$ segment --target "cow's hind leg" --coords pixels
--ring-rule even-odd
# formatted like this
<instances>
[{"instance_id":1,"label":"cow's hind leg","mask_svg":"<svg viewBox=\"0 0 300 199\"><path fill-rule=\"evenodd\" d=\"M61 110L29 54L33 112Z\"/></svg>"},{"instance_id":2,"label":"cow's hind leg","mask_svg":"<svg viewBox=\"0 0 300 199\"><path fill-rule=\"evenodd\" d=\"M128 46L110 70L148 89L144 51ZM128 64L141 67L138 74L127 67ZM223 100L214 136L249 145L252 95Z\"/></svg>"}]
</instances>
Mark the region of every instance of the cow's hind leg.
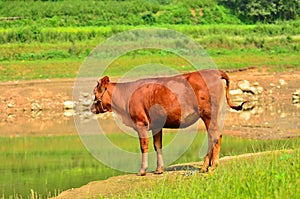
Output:
<instances>
[{"instance_id":1,"label":"cow's hind leg","mask_svg":"<svg viewBox=\"0 0 300 199\"><path fill-rule=\"evenodd\" d=\"M214 146L212 150L211 164L210 164L211 166L211 170L214 170L219 164L219 157L220 149L222 138L222 134L220 134L218 140L217 140L215 144L214 142Z\"/></svg>"},{"instance_id":2,"label":"cow's hind leg","mask_svg":"<svg viewBox=\"0 0 300 199\"><path fill-rule=\"evenodd\" d=\"M158 130L152 130L153 138L154 149L155 149L157 156L157 167L155 173L156 174L162 174L164 172L163 165L162 148L162 129Z\"/></svg>"},{"instance_id":3,"label":"cow's hind leg","mask_svg":"<svg viewBox=\"0 0 300 199\"><path fill-rule=\"evenodd\" d=\"M204 120L205 124L207 128L208 136L208 149L207 154L204 159L204 162L202 168L202 172L207 172L209 167L211 167L211 170L214 170L219 163L219 156L220 148L222 137L221 131L219 129L216 123L209 120Z\"/></svg>"}]
</instances>

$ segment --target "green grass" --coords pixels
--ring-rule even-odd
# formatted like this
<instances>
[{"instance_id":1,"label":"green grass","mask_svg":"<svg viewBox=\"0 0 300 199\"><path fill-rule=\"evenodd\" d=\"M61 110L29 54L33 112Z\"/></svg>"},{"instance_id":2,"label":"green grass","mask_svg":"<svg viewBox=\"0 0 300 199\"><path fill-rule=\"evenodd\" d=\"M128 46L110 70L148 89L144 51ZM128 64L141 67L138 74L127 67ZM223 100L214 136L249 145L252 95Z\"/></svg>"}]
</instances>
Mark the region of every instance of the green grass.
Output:
<instances>
[{"instance_id":1,"label":"green grass","mask_svg":"<svg viewBox=\"0 0 300 199\"><path fill-rule=\"evenodd\" d=\"M113 198L179 198L263 198L300 198L300 175L299 171L300 167L300 150L296 150L291 153L276 153L266 154L248 159L241 159L232 160L221 165L213 174L203 175L197 172L192 175L167 175L163 178L158 178L154 181L153 179L149 180L146 187L139 187L120 194L121 195L113 195Z\"/></svg>"},{"instance_id":2,"label":"green grass","mask_svg":"<svg viewBox=\"0 0 300 199\"><path fill-rule=\"evenodd\" d=\"M55 136L53 137L17 137L13 138L5 137L0 137L0 163L0 192L6 197L14 195L21 195L25 198L31 194L31 189L43 198L55 195L64 190L74 187L79 187L91 181L105 179L109 177L122 174L123 173L107 167L95 160L86 150L77 136ZM300 147L299 139L266 141L250 140L226 136L224 136L221 151L221 156L225 156L232 155L269 150L286 149L294 149ZM199 151L206 134L199 133L190 147L183 156L178 159L175 163L180 163L198 161L202 161L199 157ZM139 152L139 146L138 139L134 139L126 134L112 134L107 137L118 146L127 151ZM164 146L174 138L175 133L164 133ZM222 165L217 169L223 169ZM136 162L137 166L141 163Z\"/></svg>"},{"instance_id":3,"label":"green grass","mask_svg":"<svg viewBox=\"0 0 300 199\"><path fill-rule=\"evenodd\" d=\"M39 79L68 78L76 78L79 69L84 62L83 58L68 58L64 59L59 59L42 60L26 61L4 61L0 62L0 81L26 80ZM252 67L259 67L257 68L267 67L269 71L276 72L282 71L299 70L300 65L299 54L298 52L277 54L270 52L262 52L254 50L245 52L236 50L231 51L218 49L219 50L209 50L208 52L211 56L213 61L219 69L224 69L228 70ZM194 69L187 61L175 55L170 54L166 55L152 54L140 54L134 55L130 54L121 57L116 60L110 65L108 67L106 73L107 75L120 77L130 70L140 65L153 63L158 64L162 64L168 67L170 67L180 72L190 71Z\"/></svg>"},{"instance_id":4,"label":"green grass","mask_svg":"<svg viewBox=\"0 0 300 199\"><path fill-rule=\"evenodd\" d=\"M2 40L0 47L0 81L41 79L58 78L75 78L81 65L92 50L107 38L117 33L136 28L145 28L150 26L140 26L136 27L119 25L114 27L110 26L104 27L97 27L93 26L85 27L47 27L35 33L38 35L31 35L25 31L26 27L6 29L0 29ZM299 26L299 22L283 22L276 25L272 24L266 25L204 25L200 26L190 25L159 25L155 27L166 28L180 32L186 35L200 44L209 54L220 69L234 69L245 68L251 66L255 66L259 68L266 67L271 71L281 71L298 70L300 65L299 54L300 47ZM170 53L157 50L141 50L138 52L131 52L118 58L109 67L108 75L115 76L121 76L127 71L142 64L153 63L163 64L179 71L186 71L190 68L188 63L184 60L176 55ZM7 37L19 37L21 32L28 41L15 39L7 40Z\"/></svg>"},{"instance_id":5,"label":"green grass","mask_svg":"<svg viewBox=\"0 0 300 199\"><path fill-rule=\"evenodd\" d=\"M43 79L66 78L75 78L78 70L81 64L81 60L71 59L57 59L59 60L39 61L28 61L24 62L10 61L2 62L0 65L0 81L26 80Z\"/></svg>"}]
</instances>

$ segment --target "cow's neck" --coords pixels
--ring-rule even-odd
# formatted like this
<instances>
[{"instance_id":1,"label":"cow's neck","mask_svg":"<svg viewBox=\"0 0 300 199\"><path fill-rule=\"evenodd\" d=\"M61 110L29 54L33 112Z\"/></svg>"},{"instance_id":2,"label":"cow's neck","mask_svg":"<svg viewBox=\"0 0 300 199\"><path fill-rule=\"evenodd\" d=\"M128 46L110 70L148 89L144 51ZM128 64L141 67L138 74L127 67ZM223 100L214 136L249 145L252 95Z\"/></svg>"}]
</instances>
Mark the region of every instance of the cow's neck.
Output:
<instances>
[{"instance_id":1,"label":"cow's neck","mask_svg":"<svg viewBox=\"0 0 300 199\"><path fill-rule=\"evenodd\" d=\"M117 115L119 119L121 119L124 124L132 127L132 122L131 118L129 114L128 107L128 102L130 97L132 93L131 89L135 87L132 84L128 83L110 83L108 89L108 90L111 95L111 103L112 111Z\"/></svg>"}]
</instances>

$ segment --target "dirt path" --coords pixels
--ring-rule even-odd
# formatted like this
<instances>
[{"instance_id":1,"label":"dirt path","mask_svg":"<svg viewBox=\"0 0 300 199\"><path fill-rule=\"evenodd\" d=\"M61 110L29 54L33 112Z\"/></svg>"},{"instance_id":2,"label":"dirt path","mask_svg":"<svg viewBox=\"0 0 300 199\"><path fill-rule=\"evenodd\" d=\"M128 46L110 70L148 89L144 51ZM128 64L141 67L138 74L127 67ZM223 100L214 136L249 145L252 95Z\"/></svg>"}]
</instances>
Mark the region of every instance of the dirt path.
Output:
<instances>
[{"instance_id":1,"label":"dirt path","mask_svg":"<svg viewBox=\"0 0 300 199\"><path fill-rule=\"evenodd\" d=\"M176 179L176 176L181 175L187 176L192 175L199 171L203 163L204 162L193 162L195 163L180 164L169 166L164 173L160 175L156 175L152 173L147 173L147 175L142 177L134 174L118 176L112 177L106 180L98 181L91 182L79 188L71 189L63 192L59 195L52 199L75 199L88 198L90 199L102 197L114 197L118 198L118 195L122 194L129 190L135 189L137 187L149 187L157 180L166 178L169 179ZM220 163L223 164L228 161L239 159L252 159L259 156L269 154L293 153L293 150L279 150L277 151L269 151L257 153L252 153L235 156L224 157L220 159ZM205 173L204 175L210 175Z\"/></svg>"}]
</instances>

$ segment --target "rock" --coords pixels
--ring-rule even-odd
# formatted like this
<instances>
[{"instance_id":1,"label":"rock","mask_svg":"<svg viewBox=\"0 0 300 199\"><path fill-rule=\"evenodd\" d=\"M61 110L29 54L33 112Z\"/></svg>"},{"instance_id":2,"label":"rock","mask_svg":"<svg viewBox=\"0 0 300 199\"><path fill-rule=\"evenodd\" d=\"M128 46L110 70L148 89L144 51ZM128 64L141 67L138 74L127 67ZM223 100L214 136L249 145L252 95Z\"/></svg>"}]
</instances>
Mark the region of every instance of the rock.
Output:
<instances>
[{"instance_id":1,"label":"rock","mask_svg":"<svg viewBox=\"0 0 300 199\"><path fill-rule=\"evenodd\" d=\"M254 84L253 82L253 86L257 86L261 85L257 82L255 82Z\"/></svg>"},{"instance_id":2,"label":"rock","mask_svg":"<svg viewBox=\"0 0 300 199\"><path fill-rule=\"evenodd\" d=\"M292 96L292 100L295 100L300 99L300 96L294 95Z\"/></svg>"},{"instance_id":3,"label":"rock","mask_svg":"<svg viewBox=\"0 0 300 199\"><path fill-rule=\"evenodd\" d=\"M83 92L80 93L81 96L86 98L87 97L89 96L89 93Z\"/></svg>"},{"instance_id":4,"label":"rock","mask_svg":"<svg viewBox=\"0 0 300 199\"><path fill-rule=\"evenodd\" d=\"M8 114L7 119L8 122L12 122L15 121L15 117L17 117L13 114Z\"/></svg>"},{"instance_id":5,"label":"rock","mask_svg":"<svg viewBox=\"0 0 300 199\"><path fill-rule=\"evenodd\" d=\"M273 83L270 83L271 88L272 87L273 87L277 86Z\"/></svg>"},{"instance_id":6,"label":"rock","mask_svg":"<svg viewBox=\"0 0 300 199\"><path fill-rule=\"evenodd\" d=\"M75 115L76 114L74 110L72 109L68 109L64 111L64 116L66 117L70 117Z\"/></svg>"},{"instance_id":7,"label":"rock","mask_svg":"<svg viewBox=\"0 0 300 199\"><path fill-rule=\"evenodd\" d=\"M42 110L43 108L39 103L35 102L31 104L31 109L32 111L37 110Z\"/></svg>"},{"instance_id":8,"label":"rock","mask_svg":"<svg viewBox=\"0 0 300 199\"><path fill-rule=\"evenodd\" d=\"M259 94L262 94L264 90L264 88L260 86L259 85L256 89Z\"/></svg>"},{"instance_id":9,"label":"rock","mask_svg":"<svg viewBox=\"0 0 300 199\"><path fill-rule=\"evenodd\" d=\"M250 93L254 95L258 93L255 87L254 86L250 86L250 85L249 81L245 80L242 81L241 80L238 84L238 87L244 92Z\"/></svg>"},{"instance_id":10,"label":"rock","mask_svg":"<svg viewBox=\"0 0 300 199\"><path fill-rule=\"evenodd\" d=\"M294 104L298 104L300 101L300 96L297 96L293 95L292 98L292 103Z\"/></svg>"},{"instance_id":11,"label":"rock","mask_svg":"<svg viewBox=\"0 0 300 199\"><path fill-rule=\"evenodd\" d=\"M234 102L240 102L238 103L243 102L245 101L244 98L240 97L235 97L235 98L231 100Z\"/></svg>"},{"instance_id":12,"label":"rock","mask_svg":"<svg viewBox=\"0 0 300 199\"><path fill-rule=\"evenodd\" d=\"M71 101L66 101L62 104L64 105L64 109L73 109L75 106L75 102Z\"/></svg>"},{"instance_id":13,"label":"rock","mask_svg":"<svg viewBox=\"0 0 300 199\"><path fill-rule=\"evenodd\" d=\"M82 105L88 107L86 106L91 106L92 102L91 100L88 100L81 102Z\"/></svg>"},{"instance_id":14,"label":"rock","mask_svg":"<svg viewBox=\"0 0 300 199\"><path fill-rule=\"evenodd\" d=\"M228 92L232 95L239 95L243 94L243 91L241 89L237 89L235 90L231 90Z\"/></svg>"},{"instance_id":15,"label":"rock","mask_svg":"<svg viewBox=\"0 0 300 199\"><path fill-rule=\"evenodd\" d=\"M249 81L245 80L241 80L243 81L238 82L238 86L242 91L246 91L250 90L250 85Z\"/></svg>"},{"instance_id":16,"label":"rock","mask_svg":"<svg viewBox=\"0 0 300 199\"><path fill-rule=\"evenodd\" d=\"M287 85L287 84L284 79L279 79L279 82L281 86L286 85Z\"/></svg>"},{"instance_id":17,"label":"rock","mask_svg":"<svg viewBox=\"0 0 300 199\"><path fill-rule=\"evenodd\" d=\"M291 94L294 96L300 96L300 90L297 90L293 93Z\"/></svg>"},{"instance_id":18,"label":"rock","mask_svg":"<svg viewBox=\"0 0 300 199\"><path fill-rule=\"evenodd\" d=\"M258 94L258 92L256 88L252 86L253 87L250 87L249 91L245 91L248 92L249 92L253 94Z\"/></svg>"},{"instance_id":19,"label":"rock","mask_svg":"<svg viewBox=\"0 0 300 199\"><path fill-rule=\"evenodd\" d=\"M11 103L10 102L7 106L8 108L12 108L16 106L15 105Z\"/></svg>"}]
</instances>

